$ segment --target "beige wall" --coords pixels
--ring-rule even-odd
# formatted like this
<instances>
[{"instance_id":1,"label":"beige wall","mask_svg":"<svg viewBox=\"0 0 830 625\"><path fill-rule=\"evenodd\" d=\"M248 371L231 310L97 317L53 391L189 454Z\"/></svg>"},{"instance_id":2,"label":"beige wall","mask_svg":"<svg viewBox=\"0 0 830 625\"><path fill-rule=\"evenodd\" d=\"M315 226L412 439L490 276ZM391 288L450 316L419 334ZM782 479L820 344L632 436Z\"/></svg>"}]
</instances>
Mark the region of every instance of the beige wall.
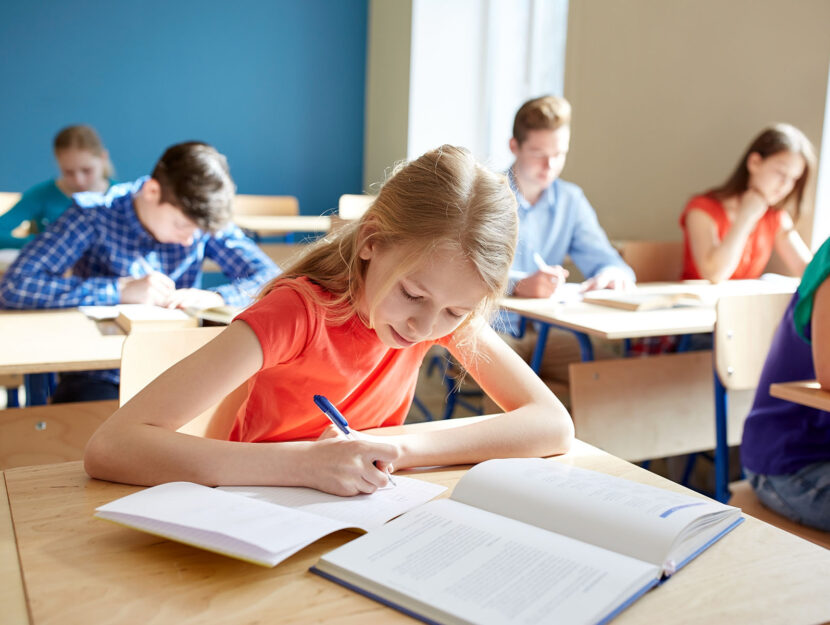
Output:
<instances>
[{"instance_id":1,"label":"beige wall","mask_svg":"<svg viewBox=\"0 0 830 625\"><path fill-rule=\"evenodd\" d=\"M752 137L770 122L787 121L800 127L820 150L830 55L830 0L571 0L564 91L574 106L573 133L570 156L562 178L581 184L610 236L616 239L648 238L668 240L682 237L676 220L689 196L724 181ZM799 228L809 243L810 217Z\"/></svg>"},{"instance_id":2,"label":"beige wall","mask_svg":"<svg viewBox=\"0 0 830 625\"><path fill-rule=\"evenodd\" d=\"M371 185L384 181L386 169L397 161L405 159L407 154L412 8L412 0L370 0L369 7L366 102L366 117L364 151L364 192L378 193Z\"/></svg>"}]
</instances>

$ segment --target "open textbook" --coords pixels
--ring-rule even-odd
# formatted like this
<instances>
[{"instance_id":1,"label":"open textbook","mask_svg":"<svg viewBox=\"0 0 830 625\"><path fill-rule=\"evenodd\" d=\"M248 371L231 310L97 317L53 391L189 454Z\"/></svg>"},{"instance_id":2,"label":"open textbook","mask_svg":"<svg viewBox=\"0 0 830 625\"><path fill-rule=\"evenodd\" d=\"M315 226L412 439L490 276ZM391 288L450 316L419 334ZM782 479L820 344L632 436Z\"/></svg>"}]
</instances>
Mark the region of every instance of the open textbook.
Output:
<instances>
[{"instance_id":1,"label":"open textbook","mask_svg":"<svg viewBox=\"0 0 830 625\"><path fill-rule=\"evenodd\" d=\"M743 521L738 508L542 459L489 460L472 468L459 482L450 498L427 503L323 556L311 571L429 623L452 624L604 623Z\"/></svg>"},{"instance_id":2,"label":"open textbook","mask_svg":"<svg viewBox=\"0 0 830 625\"><path fill-rule=\"evenodd\" d=\"M588 303L597 304L626 310L639 311L662 309L683 306L697 306L714 305L714 300L692 292L649 292L645 290L622 291L602 290L584 293L583 300Z\"/></svg>"},{"instance_id":3,"label":"open textbook","mask_svg":"<svg viewBox=\"0 0 830 625\"><path fill-rule=\"evenodd\" d=\"M273 566L320 538L341 529L353 528L368 531L381 526L388 520L429 500L444 491L445 487L421 480L395 476L396 486L380 489L373 493L348 497L341 497L302 487L230 487L212 488L188 482L172 482L145 489L98 507L94 516L166 538L265 566Z\"/></svg>"}]
</instances>

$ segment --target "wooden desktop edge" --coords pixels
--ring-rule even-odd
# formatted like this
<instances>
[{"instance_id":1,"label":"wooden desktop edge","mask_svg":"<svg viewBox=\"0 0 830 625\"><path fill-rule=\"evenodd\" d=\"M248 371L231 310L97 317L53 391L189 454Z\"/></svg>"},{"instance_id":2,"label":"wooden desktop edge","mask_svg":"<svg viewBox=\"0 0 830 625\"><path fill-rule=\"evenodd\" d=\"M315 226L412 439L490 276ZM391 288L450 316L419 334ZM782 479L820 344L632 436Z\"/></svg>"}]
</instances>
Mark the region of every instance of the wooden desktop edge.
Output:
<instances>
[{"instance_id":1,"label":"wooden desktop edge","mask_svg":"<svg viewBox=\"0 0 830 625\"><path fill-rule=\"evenodd\" d=\"M811 380L783 383L775 383L770 385L770 396L804 405L813 408L825 411L830 411L830 391L821 388L816 380Z\"/></svg>"},{"instance_id":2,"label":"wooden desktop edge","mask_svg":"<svg viewBox=\"0 0 830 625\"><path fill-rule=\"evenodd\" d=\"M5 472L2 472L0 482L0 604L2 604L4 613L3 622L23 624L30 624L30 620L24 588L22 572L11 515L11 510L6 488Z\"/></svg>"}]
</instances>

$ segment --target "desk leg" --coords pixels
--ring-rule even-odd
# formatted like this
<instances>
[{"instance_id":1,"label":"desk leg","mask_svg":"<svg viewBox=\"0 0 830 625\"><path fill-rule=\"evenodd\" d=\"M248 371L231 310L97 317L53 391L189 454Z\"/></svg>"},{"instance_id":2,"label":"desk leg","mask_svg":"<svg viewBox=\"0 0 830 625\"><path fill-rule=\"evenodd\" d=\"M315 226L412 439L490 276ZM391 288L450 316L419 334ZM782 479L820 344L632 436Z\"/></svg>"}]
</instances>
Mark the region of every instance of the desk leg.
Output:
<instances>
[{"instance_id":1,"label":"desk leg","mask_svg":"<svg viewBox=\"0 0 830 625\"><path fill-rule=\"evenodd\" d=\"M538 336L530 366L535 373L539 375L549 331L553 324L537 321L538 327ZM581 358L583 362L592 361L594 358L593 347L590 338L587 334L566 328L560 328L571 332L575 336L580 346Z\"/></svg>"},{"instance_id":2,"label":"desk leg","mask_svg":"<svg viewBox=\"0 0 830 625\"><path fill-rule=\"evenodd\" d=\"M716 371L714 377L715 405L716 446L715 451L715 498L719 501L724 503L728 501L730 493L728 488L729 470L729 451L727 437L727 392L719 378Z\"/></svg>"},{"instance_id":3,"label":"desk leg","mask_svg":"<svg viewBox=\"0 0 830 625\"><path fill-rule=\"evenodd\" d=\"M542 322L538 322L538 335L537 342L530 365L533 371L538 375L539 375L550 326L549 324Z\"/></svg>"}]
</instances>

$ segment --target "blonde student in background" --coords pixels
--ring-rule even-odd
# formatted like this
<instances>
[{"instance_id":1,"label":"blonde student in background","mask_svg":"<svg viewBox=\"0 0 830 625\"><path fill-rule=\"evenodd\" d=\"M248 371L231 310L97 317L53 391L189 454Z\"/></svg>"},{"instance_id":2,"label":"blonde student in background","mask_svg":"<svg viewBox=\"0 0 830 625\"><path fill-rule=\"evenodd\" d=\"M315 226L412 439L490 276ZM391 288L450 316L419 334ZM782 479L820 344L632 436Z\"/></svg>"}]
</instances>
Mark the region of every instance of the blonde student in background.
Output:
<instances>
[{"instance_id":1,"label":"blonde student in background","mask_svg":"<svg viewBox=\"0 0 830 625\"><path fill-rule=\"evenodd\" d=\"M777 124L764 130L754 139L741 157L731 176L721 185L690 199L680 218L685 240L683 279L705 279L715 282L731 279L756 279L762 275L774 248L793 275L801 276L812 257L809 249L794 228L794 221L805 211L807 200L805 188L816 163L813 146L802 132L790 124Z\"/></svg>"},{"instance_id":2,"label":"blonde student in background","mask_svg":"<svg viewBox=\"0 0 830 625\"><path fill-rule=\"evenodd\" d=\"M85 450L85 468L92 477L144 485L183 479L209 485L301 485L340 495L372 492L387 483L387 469L478 462L493 457L544 456L568 451L573 435L571 420L562 405L488 325L488 316L506 287L517 233L515 202L505 177L486 170L464 149L446 145L396 169L364 216L316 243L305 255L265 288L261 297L213 341L160 376L113 415L96 431ZM449 430L387 437L363 433L347 438L335 428L314 404L314 395L324 395L343 413L354 431L402 424L411 403L421 362L428 349L437 343L447 348L505 412L487 420ZM174 432L246 382L247 396L229 423L227 440L209 440Z\"/></svg>"},{"instance_id":3,"label":"blonde student in background","mask_svg":"<svg viewBox=\"0 0 830 625\"><path fill-rule=\"evenodd\" d=\"M20 200L10 209L0 217L0 248L21 248L34 238L35 234L44 232L49 224L54 222L72 203L71 196L76 193L90 191L104 193L113 183L114 170L109 155L96 131L88 125L73 125L63 129L55 136L53 144L54 154L60 173L58 178L40 183L24 192ZM29 221L31 233L27 236L14 236L12 231Z\"/></svg>"}]
</instances>

